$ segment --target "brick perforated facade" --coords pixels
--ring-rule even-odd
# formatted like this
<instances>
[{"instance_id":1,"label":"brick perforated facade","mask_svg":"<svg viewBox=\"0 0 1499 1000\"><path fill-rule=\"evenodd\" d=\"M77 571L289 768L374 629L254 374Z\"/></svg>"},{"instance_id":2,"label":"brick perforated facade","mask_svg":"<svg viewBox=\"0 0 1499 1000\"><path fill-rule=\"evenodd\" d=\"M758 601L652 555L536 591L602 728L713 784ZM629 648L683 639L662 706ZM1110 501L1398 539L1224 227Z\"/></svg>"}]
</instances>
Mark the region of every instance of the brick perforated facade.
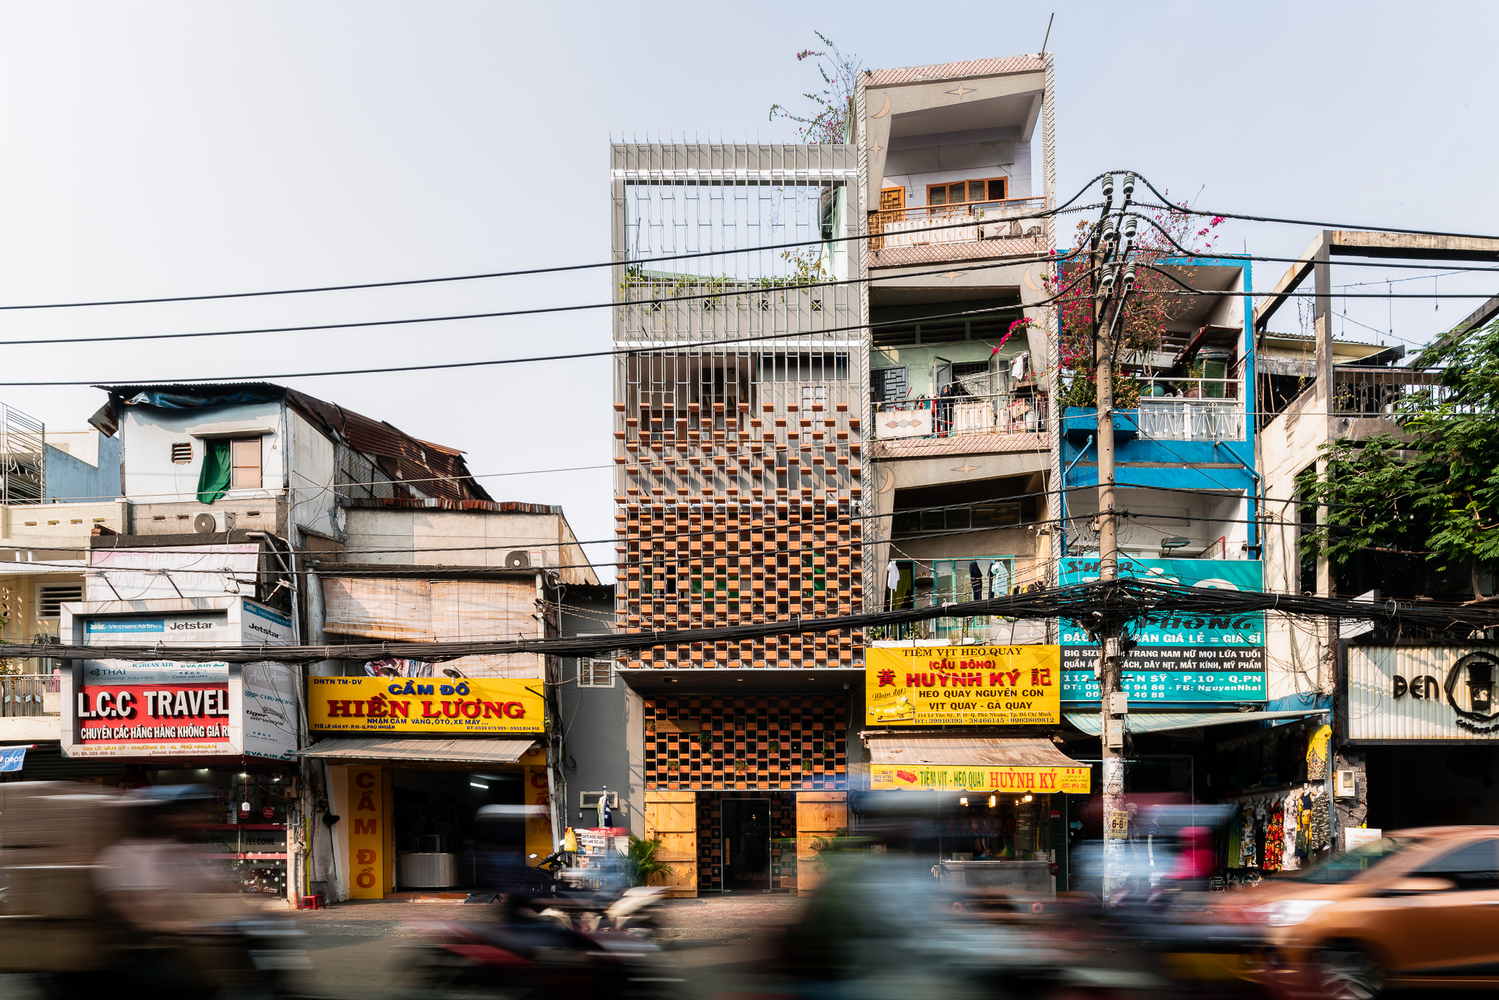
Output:
<instances>
[{"instance_id":1,"label":"brick perforated facade","mask_svg":"<svg viewBox=\"0 0 1499 1000\"><path fill-rule=\"evenodd\" d=\"M847 699L841 695L774 695L735 697L684 694L680 697L644 698L644 770L647 789L740 790L831 790L846 788L847 768L846 739Z\"/></svg>"}]
</instances>

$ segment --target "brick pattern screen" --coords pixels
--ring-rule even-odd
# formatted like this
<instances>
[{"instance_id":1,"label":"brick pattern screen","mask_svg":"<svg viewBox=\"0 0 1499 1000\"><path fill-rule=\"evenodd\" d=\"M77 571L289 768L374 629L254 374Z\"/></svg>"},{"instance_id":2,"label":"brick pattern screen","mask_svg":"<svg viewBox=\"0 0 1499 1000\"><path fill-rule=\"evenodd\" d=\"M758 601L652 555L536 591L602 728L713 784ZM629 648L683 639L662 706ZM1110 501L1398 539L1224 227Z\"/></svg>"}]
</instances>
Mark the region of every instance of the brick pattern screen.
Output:
<instances>
[{"instance_id":1,"label":"brick pattern screen","mask_svg":"<svg viewBox=\"0 0 1499 1000\"><path fill-rule=\"evenodd\" d=\"M847 762L845 736L847 721L846 698L840 695L770 695L755 697L685 696L644 699L644 759L646 788L712 790L740 789L829 790L846 788Z\"/></svg>"}]
</instances>

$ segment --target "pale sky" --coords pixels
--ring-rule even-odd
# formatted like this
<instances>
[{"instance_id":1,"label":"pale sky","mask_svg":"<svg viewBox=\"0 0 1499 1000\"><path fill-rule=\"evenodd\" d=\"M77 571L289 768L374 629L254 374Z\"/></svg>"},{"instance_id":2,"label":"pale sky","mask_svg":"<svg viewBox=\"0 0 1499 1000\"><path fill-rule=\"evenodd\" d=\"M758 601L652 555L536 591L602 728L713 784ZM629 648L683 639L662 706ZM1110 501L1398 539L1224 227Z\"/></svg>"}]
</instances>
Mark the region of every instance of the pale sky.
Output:
<instances>
[{"instance_id":1,"label":"pale sky","mask_svg":"<svg viewBox=\"0 0 1499 1000\"><path fill-rule=\"evenodd\" d=\"M820 30L872 68L1036 52L1055 8L1059 189L1064 199L1101 169L1135 169L1199 207L1348 224L1497 234L1495 5L1362 3L990 3L937 8L906 3L611 4L363 3L2 3L0 13L0 304L234 291L460 274L606 259L609 247L607 147L611 135L795 139L766 113L818 83L814 68L793 58ZM0 381L244 378L289 372L606 349L607 311L378 329L143 343L4 348L3 340L335 322L608 301L606 270L564 276L204 304L0 313ZM286 380L295 387L467 452L478 475L611 463L609 360L596 359L449 372ZM483 479L496 499L563 504L580 539L608 539L613 532L611 474L606 470ZM1350 302L1350 320L1419 343L1465 316L1479 301ZM104 398L95 389L0 386L0 399L60 429L82 426ZM1314 235L1307 227L1227 225L1219 249L1294 257ZM1397 283L1396 292L1499 292L1495 274ZM1285 265L1255 264L1255 285L1271 286ZM1413 274L1349 269L1342 282ZM1282 309L1275 328L1296 330L1295 309ZM1347 334L1381 335L1348 322Z\"/></svg>"}]
</instances>

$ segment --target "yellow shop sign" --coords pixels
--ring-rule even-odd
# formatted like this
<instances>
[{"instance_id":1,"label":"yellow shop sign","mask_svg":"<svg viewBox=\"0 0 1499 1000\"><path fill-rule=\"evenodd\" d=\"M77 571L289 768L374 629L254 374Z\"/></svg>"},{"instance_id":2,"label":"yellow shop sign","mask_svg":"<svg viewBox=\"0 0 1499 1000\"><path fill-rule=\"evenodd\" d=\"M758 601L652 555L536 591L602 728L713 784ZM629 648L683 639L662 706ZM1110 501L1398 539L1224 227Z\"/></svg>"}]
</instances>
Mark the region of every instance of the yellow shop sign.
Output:
<instances>
[{"instance_id":1,"label":"yellow shop sign","mask_svg":"<svg viewBox=\"0 0 1499 1000\"><path fill-rule=\"evenodd\" d=\"M981 792L1089 794L1090 790L1090 767L954 765L877 765L870 766L870 786L873 791L895 789Z\"/></svg>"},{"instance_id":2,"label":"yellow shop sign","mask_svg":"<svg viewBox=\"0 0 1499 1000\"><path fill-rule=\"evenodd\" d=\"M1060 647L1043 645L999 646L964 645L928 647L870 647L866 649L866 723L873 725L1027 725L1060 722Z\"/></svg>"},{"instance_id":3,"label":"yellow shop sign","mask_svg":"<svg viewBox=\"0 0 1499 1000\"><path fill-rule=\"evenodd\" d=\"M505 733L540 733L544 731L544 707L540 692L543 681L484 678L413 678L313 677L309 679L308 700L309 728L324 731L500 734Z\"/></svg>"}]
</instances>

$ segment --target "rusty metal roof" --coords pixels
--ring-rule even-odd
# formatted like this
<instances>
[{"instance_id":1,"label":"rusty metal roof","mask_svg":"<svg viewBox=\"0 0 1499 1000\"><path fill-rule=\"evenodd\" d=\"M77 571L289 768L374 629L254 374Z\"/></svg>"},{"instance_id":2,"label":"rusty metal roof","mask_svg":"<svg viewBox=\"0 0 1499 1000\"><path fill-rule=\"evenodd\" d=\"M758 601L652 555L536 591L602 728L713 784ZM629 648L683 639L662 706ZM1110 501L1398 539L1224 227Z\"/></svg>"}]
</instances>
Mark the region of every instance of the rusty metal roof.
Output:
<instances>
[{"instance_id":1,"label":"rusty metal roof","mask_svg":"<svg viewBox=\"0 0 1499 1000\"><path fill-rule=\"evenodd\" d=\"M456 503L476 501L492 503L492 498L472 477L461 450L417 439L393 426L278 384L265 382L98 385L111 399L90 422L109 435L119 428L117 404L146 394L172 408L225 405L263 400L283 399L336 440L341 440L376 463L398 488L409 494L413 491Z\"/></svg>"},{"instance_id":2,"label":"rusty metal roof","mask_svg":"<svg viewBox=\"0 0 1499 1000\"><path fill-rule=\"evenodd\" d=\"M1037 55L1019 55L1007 57L966 61L924 66L871 70L865 81L867 87L880 87L899 84L943 81L984 76L1043 71L1046 63Z\"/></svg>"}]
</instances>

